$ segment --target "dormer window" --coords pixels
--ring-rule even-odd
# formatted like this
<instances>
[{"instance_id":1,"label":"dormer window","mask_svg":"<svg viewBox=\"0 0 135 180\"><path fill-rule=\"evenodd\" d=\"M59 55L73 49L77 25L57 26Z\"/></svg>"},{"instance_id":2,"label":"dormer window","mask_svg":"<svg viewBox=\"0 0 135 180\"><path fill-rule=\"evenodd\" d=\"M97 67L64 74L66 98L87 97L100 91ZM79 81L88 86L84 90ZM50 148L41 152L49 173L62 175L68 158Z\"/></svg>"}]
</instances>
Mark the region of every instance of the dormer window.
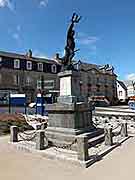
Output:
<instances>
[{"instance_id":1,"label":"dormer window","mask_svg":"<svg viewBox=\"0 0 135 180\"><path fill-rule=\"evenodd\" d=\"M32 80L30 76L27 76L26 79L26 84L27 86L31 85L32 81Z\"/></svg>"},{"instance_id":2,"label":"dormer window","mask_svg":"<svg viewBox=\"0 0 135 180\"><path fill-rule=\"evenodd\" d=\"M54 63L51 67L51 69L52 73L56 73L57 71L57 67Z\"/></svg>"},{"instance_id":3,"label":"dormer window","mask_svg":"<svg viewBox=\"0 0 135 180\"><path fill-rule=\"evenodd\" d=\"M2 57L0 57L0 66L2 66Z\"/></svg>"},{"instance_id":4,"label":"dormer window","mask_svg":"<svg viewBox=\"0 0 135 180\"><path fill-rule=\"evenodd\" d=\"M38 71L43 71L43 63L38 63Z\"/></svg>"},{"instance_id":5,"label":"dormer window","mask_svg":"<svg viewBox=\"0 0 135 180\"><path fill-rule=\"evenodd\" d=\"M27 61L27 70L32 70L32 62L31 61Z\"/></svg>"},{"instance_id":6,"label":"dormer window","mask_svg":"<svg viewBox=\"0 0 135 180\"><path fill-rule=\"evenodd\" d=\"M19 69L20 67L20 60L19 59L15 59L14 62L14 67L15 69Z\"/></svg>"},{"instance_id":7,"label":"dormer window","mask_svg":"<svg viewBox=\"0 0 135 180\"><path fill-rule=\"evenodd\" d=\"M2 83L2 74L0 72L0 83Z\"/></svg>"}]
</instances>

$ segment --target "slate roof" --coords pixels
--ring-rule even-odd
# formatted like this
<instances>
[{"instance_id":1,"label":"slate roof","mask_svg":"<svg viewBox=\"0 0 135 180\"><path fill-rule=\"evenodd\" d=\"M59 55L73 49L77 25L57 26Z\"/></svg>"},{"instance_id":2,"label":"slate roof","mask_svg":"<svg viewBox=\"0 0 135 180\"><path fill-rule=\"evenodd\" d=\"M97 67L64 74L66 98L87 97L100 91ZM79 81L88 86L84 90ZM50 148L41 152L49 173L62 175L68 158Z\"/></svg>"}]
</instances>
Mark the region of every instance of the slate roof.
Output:
<instances>
[{"instance_id":1,"label":"slate roof","mask_svg":"<svg viewBox=\"0 0 135 180\"><path fill-rule=\"evenodd\" d=\"M26 55L15 53L8 52L0 51L0 56L3 57L7 57L17 59L24 59L34 61L38 62L37 61L48 63L51 64L57 64L57 62L51 59L42 58L36 57L31 56L33 57L29 57Z\"/></svg>"},{"instance_id":2,"label":"slate roof","mask_svg":"<svg viewBox=\"0 0 135 180\"><path fill-rule=\"evenodd\" d=\"M121 81L117 80L119 84L120 84L123 89L127 90L127 88L123 81Z\"/></svg>"},{"instance_id":3,"label":"slate roof","mask_svg":"<svg viewBox=\"0 0 135 180\"><path fill-rule=\"evenodd\" d=\"M97 70L99 73L113 75L118 76L116 74L111 72L110 69L105 69L107 70L103 69L100 69L101 65L91 64L83 62L80 62L80 68L82 71L86 71L87 72L92 70L93 69Z\"/></svg>"}]
</instances>

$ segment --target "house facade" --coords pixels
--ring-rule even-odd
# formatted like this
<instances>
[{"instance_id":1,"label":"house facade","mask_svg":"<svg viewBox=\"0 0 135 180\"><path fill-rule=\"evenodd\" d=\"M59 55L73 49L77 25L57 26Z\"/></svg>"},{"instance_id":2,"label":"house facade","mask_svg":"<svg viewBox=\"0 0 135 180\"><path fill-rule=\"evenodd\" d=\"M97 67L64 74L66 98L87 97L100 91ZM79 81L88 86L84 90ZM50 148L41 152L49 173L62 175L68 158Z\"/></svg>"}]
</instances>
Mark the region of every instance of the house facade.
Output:
<instances>
[{"instance_id":1,"label":"house facade","mask_svg":"<svg viewBox=\"0 0 135 180\"><path fill-rule=\"evenodd\" d=\"M80 82L81 89L81 94L91 99L92 98L96 97L98 99L106 99L112 105L117 103L117 83L116 85L117 78L116 74L114 72L114 68L108 65L101 66L93 64L84 63L80 63L80 66L79 66L81 74L81 84Z\"/></svg>"},{"instance_id":2,"label":"house facade","mask_svg":"<svg viewBox=\"0 0 135 180\"><path fill-rule=\"evenodd\" d=\"M121 102L127 102L128 96L127 92L127 88L125 84L124 83L124 82L117 80L117 95L120 103Z\"/></svg>"},{"instance_id":3,"label":"house facade","mask_svg":"<svg viewBox=\"0 0 135 180\"><path fill-rule=\"evenodd\" d=\"M0 100L5 97L9 95L9 93L25 93L27 97L29 102L35 101L34 100L39 89L44 89L44 93L53 93L59 95L59 79L57 75L61 69L61 64L57 62L58 54L53 60L43 58L33 57L31 49L29 52L25 55L20 55L20 54L4 52L0 51ZM102 66L86 63L79 61L77 64L77 68L80 73L80 85L81 95L87 98L88 100L93 97L105 97L111 104L115 104L117 99L117 77L114 72L114 68L108 65Z\"/></svg>"},{"instance_id":4,"label":"house facade","mask_svg":"<svg viewBox=\"0 0 135 180\"><path fill-rule=\"evenodd\" d=\"M123 82L125 83L125 84L127 88L127 95L129 99L131 96L135 96L135 80L128 80Z\"/></svg>"},{"instance_id":5,"label":"house facade","mask_svg":"<svg viewBox=\"0 0 135 180\"><path fill-rule=\"evenodd\" d=\"M49 90L51 90L55 91L59 90L59 84L57 76L57 74L60 70L61 67L55 61L47 59L35 57L32 56L32 51L30 51L25 55L16 54L14 53L0 52L0 98L2 98L6 96L10 93L24 93L27 95L28 99L29 102L33 101L35 97L38 90L39 89L41 89L41 79L44 79L44 88L45 92L49 92Z\"/></svg>"}]
</instances>

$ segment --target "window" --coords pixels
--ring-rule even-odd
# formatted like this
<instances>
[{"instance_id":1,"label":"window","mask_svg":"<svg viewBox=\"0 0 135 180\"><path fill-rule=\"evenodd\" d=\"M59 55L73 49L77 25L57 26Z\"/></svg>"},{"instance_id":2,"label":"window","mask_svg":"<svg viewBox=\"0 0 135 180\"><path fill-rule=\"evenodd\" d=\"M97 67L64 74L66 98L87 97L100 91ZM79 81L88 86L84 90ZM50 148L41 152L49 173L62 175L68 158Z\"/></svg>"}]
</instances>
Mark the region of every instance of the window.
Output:
<instances>
[{"instance_id":1,"label":"window","mask_svg":"<svg viewBox=\"0 0 135 180\"><path fill-rule=\"evenodd\" d=\"M32 62L31 61L27 61L27 70L32 70Z\"/></svg>"},{"instance_id":2,"label":"window","mask_svg":"<svg viewBox=\"0 0 135 180\"><path fill-rule=\"evenodd\" d=\"M97 92L100 92L100 85L97 85Z\"/></svg>"},{"instance_id":3,"label":"window","mask_svg":"<svg viewBox=\"0 0 135 180\"><path fill-rule=\"evenodd\" d=\"M0 74L0 83L2 83L2 74Z\"/></svg>"},{"instance_id":4,"label":"window","mask_svg":"<svg viewBox=\"0 0 135 180\"><path fill-rule=\"evenodd\" d=\"M95 70L94 69L90 72L93 74L95 74Z\"/></svg>"},{"instance_id":5,"label":"window","mask_svg":"<svg viewBox=\"0 0 135 180\"><path fill-rule=\"evenodd\" d=\"M37 89L41 89L41 80L37 80Z\"/></svg>"},{"instance_id":6,"label":"window","mask_svg":"<svg viewBox=\"0 0 135 180\"><path fill-rule=\"evenodd\" d=\"M57 67L54 63L51 67L51 69L52 73L56 73L57 71Z\"/></svg>"},{"instance_id":7,"label":"window","mask_svg":"<svg viewBox=\"0 0 135 180\"><path fill-rule=\"evenodd\" d=\"M54 87L54 80L45 80L44 83L44 88L47 89L53 89Z\"/></svg>"},{"instance_id":8,"label":"window","mask_svg":"<svg viewBox=\"0 0 135 180\"><path fill-rule=\"evenodd\" d=\"M38 69L39 71L43 71L43 63L38 63Z\"/></svg>"},{"instance_id":9,"label":"window","mask_svg":"<svg viewBox=\"0 0 135 180\"><path fill-rule=\"evenodd\" d=\"M0 66L2 62L2 57L0 57Z\"/></svg>"},{"instance_id":10,"label":"window","mask_svg":"<svg viewBox=\"0 0 135 180\"><path fill-rule=\"evenodd\" d=\"M99 77L97 77L97 83L99 83Z\"/></svg>"},{"instance_id":11,"label":"window","mask_svg":"<svg viewBox=\"0 0 135 180\"><path fill-rule=\"evenodd\" d=\"M30 85L32 81L31 77L27 76L26 79L26 85L29 86Z\"/></svg>"},{"instance_id":12,"label":"window","mask_svg":"<svg viewBox=\"0 0 135 180\"><path fill-rule=\"evenodd\" d=\"M20 81L19 76L20 75L14 75L14 83L15 85L19 85L19 79Z\"/></svg>"},{"instance_id":13,"label":"window","mask_svg":"<svg viewBox=\"0 0 135 180\"><path fill-rule=\"evenodd\" d=\"M91 85L92 84L88 83L88 91L91 91Z\"/></svg>"},{"instance_id":14,"label":"window","mask_svg":"<svg viewBox=\"0 0 135 180\"><path fill-rule=\"evenodd\" d=\"M54 80L44 80L44 89L53 89L54 87ZM37 80L37 89L41 89L42 88L41 81L42 80Z\"/></svg>"},{"instance_id":15,"label":"window","mask_svg":"<svg viewBox=\"0 0 135 180\"><path fill-rule=\"evenodd\" d=\"M19 59L15 59L14 62L14 67L15 69L19 69L20 67L20 60Z\"/></svg>"},{"instance_id":16,"label":"window","mask_svg":"<svg viewBox=\"0 0 135 180\"><path fill-rule=\"evenodd\" d=\"M0 57L0 66L2 66L2 57Z\"/></svg>"},{"instance_id":17,"label":"window","mask_svg":"<svg viewBox=\"0 0 135 180\"><path fill-rule=\"evenodd\" d=\"M119 91L119 96L122 96L122 91Z\"/></svg>"}]
</instances>

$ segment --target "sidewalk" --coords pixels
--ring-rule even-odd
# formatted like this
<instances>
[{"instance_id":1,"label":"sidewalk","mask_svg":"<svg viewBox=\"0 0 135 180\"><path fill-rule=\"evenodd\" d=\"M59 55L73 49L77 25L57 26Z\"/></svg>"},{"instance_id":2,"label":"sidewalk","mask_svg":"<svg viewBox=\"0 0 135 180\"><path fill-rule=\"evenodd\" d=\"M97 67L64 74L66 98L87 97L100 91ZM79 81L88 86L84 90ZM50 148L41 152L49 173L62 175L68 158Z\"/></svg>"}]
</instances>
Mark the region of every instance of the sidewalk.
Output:
<instances>
[{"instance_id":1,"label":"sidewalk","mask_svg":"<svg viewBox=\"0 0 135 180\"><path fill-rule=\"evenodd\" d=\"M0 137L0 180L55 180L80 180L85 179L85 180L89 179L94 180L120 180L135 179L134 171L135 157L135 138L130 139L114 150L108 155L104 157L101 161L98 162L86 169L80 168L76 166L73 166L70 164L54 160L49 160L33 154L28 153L18 152L9 147L7 143L10 137Z\"/></svg>"}]
</instances>

